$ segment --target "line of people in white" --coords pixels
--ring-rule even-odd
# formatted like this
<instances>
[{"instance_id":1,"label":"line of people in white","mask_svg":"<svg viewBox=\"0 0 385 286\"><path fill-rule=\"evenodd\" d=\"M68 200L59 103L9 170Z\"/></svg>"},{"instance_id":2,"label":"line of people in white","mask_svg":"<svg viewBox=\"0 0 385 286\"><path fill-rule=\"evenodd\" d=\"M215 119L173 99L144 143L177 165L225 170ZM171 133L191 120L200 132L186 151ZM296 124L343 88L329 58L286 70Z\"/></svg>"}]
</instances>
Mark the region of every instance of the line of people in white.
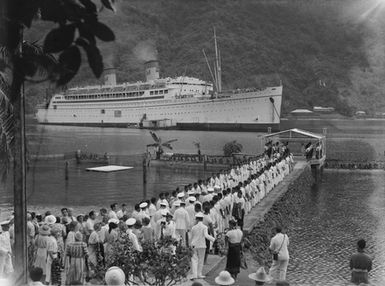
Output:
<instances>
[{"instance_id":1,"label":"line of people in white","mask_svg":"<svg viewBox=\"0 0 385 286\"><path fill-rule=\"evenodd\" d=\"M48 225L56 241L54 249L64 261L66 254L66 246L75 241L75 235L79 232L88 249L87 255L89 263L94 264L100 263L97 258L98 250L101 246L104 257L113 254L113 243L118 239L122 230L128 234L135 250L142 251L142 243L148 241L155 241L167 236L177 239L182 245L192 247L193 251L192 264L192 278L202 277L202 270L204 261L218 234L224 233L229 226L229 221L234 218L240 227L243 228L243 218L256 205L289 173L293 165L292 155L283 156L277 152L270 157L265 157L214 175L206 180L200 180L196 183L185 186L184 191L175 190L170 198L164 193L159 194L159 199L154 198L136 205L134 210L130 215L124 203L119 211L117 204L112 204L110 211L101 208L99 215L92 210L87 216L81 215L74 217L70 208L62 208L62 217L55 217L48 211L44 217L39 217L33 213L29 213L27 227L28 241L32 248L31 252L47 247L47 243L36 243L41 241L45 226ZM6 272L5 268L9 266L9 261L4 258L1 249L4 248L8 258L9 239L12 245L13 224L8 221L6 225L11 228L6 233L12 233L5 238L0 233L0 276ZM46 266L47 260L40 266L44 271L44 275L49 276L50 270Z\"/></svg>"}]
</instances>

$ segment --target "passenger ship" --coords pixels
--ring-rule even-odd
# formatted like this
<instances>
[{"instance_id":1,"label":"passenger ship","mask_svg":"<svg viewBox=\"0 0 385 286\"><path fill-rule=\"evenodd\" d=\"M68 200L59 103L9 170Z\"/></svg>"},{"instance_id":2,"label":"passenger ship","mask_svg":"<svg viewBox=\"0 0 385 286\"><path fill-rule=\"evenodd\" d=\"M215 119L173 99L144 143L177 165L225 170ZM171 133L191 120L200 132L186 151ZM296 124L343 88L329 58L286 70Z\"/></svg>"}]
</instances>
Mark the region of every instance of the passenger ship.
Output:
<instances>
[{"instance_id":1,"label":"passenger ship","mask_svg":"<svg viewBox=\"0 0 385 286\"><path fill-rule=\"evenodd\" d=\"M282 94L282 85L260 89L250 89L227 91L221 91L220 72L220 66L215 67L215 86L211 83L195 78L182 76L174 78L159 78L159 63L154 60L145 63L146 82L129 83L117 84L114 70L110 69L105 72L103 85L90 86L71 88L61 93L54 95L46 106L39 108L36 116L39 123L47 124L106 126L135 126L151 128L206 129L215 130L241 129L266 131L268 127L275 129L279 126Z\"/></svg>"}]
</instances>

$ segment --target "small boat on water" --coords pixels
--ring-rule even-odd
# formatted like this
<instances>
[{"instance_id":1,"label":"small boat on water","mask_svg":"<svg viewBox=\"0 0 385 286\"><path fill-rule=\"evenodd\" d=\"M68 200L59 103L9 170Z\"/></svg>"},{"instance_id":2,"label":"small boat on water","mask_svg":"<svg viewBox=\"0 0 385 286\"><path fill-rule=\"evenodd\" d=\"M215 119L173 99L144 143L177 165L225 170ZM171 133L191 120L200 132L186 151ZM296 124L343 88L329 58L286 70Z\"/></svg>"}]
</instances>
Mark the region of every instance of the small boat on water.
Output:
<instances>
[{"instance_id":1,"label":"small boat on water","mask_svg":"<svg viewBox=\"0 0 385 286\"><path fill-rule=\"evenodd\" d=\"M76 163L79 164L92 164L90 163L97 164L103 164L108 165L109 163L109 157L107 153L106 153L103 155L91 153L83 152L79 150L77 150L75 154Z\"/></svg>"}]
</instances>

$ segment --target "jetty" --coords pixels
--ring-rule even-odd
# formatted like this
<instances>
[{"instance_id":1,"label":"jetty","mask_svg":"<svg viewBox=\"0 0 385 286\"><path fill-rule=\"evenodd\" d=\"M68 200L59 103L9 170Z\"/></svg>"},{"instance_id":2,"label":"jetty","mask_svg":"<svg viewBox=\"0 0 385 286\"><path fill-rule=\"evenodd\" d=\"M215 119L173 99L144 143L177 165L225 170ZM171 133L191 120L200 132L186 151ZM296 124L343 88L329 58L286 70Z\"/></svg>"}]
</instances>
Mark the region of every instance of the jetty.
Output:
<instances>
[{"instance_id":1,"label":"jetty","mask_svg":"<svg viewBox=\"0 0 385 286\"><path fill-rule=\"evenodd\" d=\"M311 132L296 128L286 130L282 131L265 135L262 136L261 144L265 143L275 141L281 142L290 147L290 152L294 155L295 160L300 161L305 157L306 161L310 166L315 180L317 182L321 179L326 159L326 135Z\"/></svg>"}]
</instances>

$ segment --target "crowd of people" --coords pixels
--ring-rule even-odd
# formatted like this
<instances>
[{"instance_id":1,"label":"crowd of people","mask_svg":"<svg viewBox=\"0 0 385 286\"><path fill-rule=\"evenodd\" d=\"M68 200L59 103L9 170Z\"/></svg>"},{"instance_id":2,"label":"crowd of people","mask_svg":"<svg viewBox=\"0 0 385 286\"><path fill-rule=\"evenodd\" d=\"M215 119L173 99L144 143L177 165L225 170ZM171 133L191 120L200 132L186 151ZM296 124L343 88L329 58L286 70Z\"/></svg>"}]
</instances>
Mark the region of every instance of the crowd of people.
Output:
<instances>
[{"instance_id":1,"label":"crowd of people","mask_svg":"<svg viewBox=\"0 0 385 286\"><path fill-rule=\"evenodd\" d=\"M153 242L166 237L175 238L181 245L192 248L191 269L190 279L204 278L202 270L209 253L215 251L227 253L227 262L226 269L235 280L240 269L244 218L274 187L280 183L293 167L293 160L286 146L285 148L276 148L264 157L216 174L207 179L187 185L182 189L178 188L170 194L166 192L160 193L158 198L142 201L135 205L133 211L129 212L126 204L112 203L108 211L105 207L98 211L92 210L87 214L79 214L75 216L72 208L61 208L61 215L55 216L50 210L41 215L28 211L27 218L28 256L30 269L40 268L42 272L42 280L48 285L81 285L97 266L104 263L113 252L113 246L123 232L128 234L134 250L142 252L142 244L149 241ZM12 272L13 223L12 219L0 223L0 277Z\"/></svg>"}]
</instances>

